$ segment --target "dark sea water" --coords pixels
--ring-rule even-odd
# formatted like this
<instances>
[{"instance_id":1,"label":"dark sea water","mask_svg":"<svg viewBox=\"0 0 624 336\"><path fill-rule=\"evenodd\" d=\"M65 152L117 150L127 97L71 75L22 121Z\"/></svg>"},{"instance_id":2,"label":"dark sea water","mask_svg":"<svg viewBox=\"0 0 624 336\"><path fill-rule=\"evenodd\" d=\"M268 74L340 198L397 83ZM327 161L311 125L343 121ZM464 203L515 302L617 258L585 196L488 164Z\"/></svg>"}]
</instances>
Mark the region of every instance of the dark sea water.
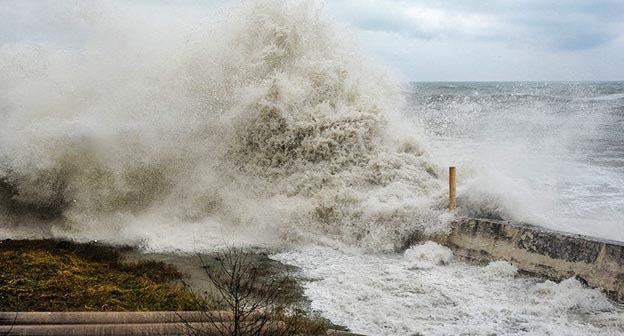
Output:
<instances>
[{"instance_id":1,"label":"dark sea water","mask_svg":"<svg viewBox=\"0 0 624 336\"><path fill-rule=\"evenodd\" d=\"M512 217L558 229L624 241L624 82L514 82L448 83L411 83L409 99L409 115L418 119L428 136L430 150L441 164L458 165L458 169L471 170L471 176L481 173L483 183L507 201Z\"/></svg>"}]
</instances>

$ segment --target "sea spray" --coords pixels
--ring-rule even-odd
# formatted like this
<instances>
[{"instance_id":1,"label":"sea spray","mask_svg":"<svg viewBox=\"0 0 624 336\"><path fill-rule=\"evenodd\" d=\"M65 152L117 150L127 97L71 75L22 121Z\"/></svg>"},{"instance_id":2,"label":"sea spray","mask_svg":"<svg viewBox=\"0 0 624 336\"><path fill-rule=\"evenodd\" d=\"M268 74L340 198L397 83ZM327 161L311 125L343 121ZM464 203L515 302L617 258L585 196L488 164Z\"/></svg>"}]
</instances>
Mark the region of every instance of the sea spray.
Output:
<instances>
[{"instance_id":1,"label":"sea spray","mask_svg":"<svg viewBox=\"0 0 624 336\"><path fill-rule=\"evenodd\" d=\"M444 183L440 168L432 165L415 137L404 138L397 116L404 107L400 87L382 71L362 60L342 30L323 16L319 4L309 1L261 1L229 7L222 18L204 29L157 26L139 11L122 14L127 8L80 4L75 19L88 26L87 35L77 45L25 44L3 45L0 54L5 79L0 104L3 122L0 126L0 171L5 222L18 223L25 214L46 219L35 229L48 235L124 242L143 241L149 248L196 248L187 241L208 235L217 240L242 239L253 244L306 241L338 242L377 250L395 248L417 232L431 232L442 228ZM6 230L14 235L31 234L22 226ZM157 44L153 33L144 27L164 32ZM166 237L176 237L178 243L168 242Z\"/></svg>"},{"instance_id":2,"label":"sea spray","mask_svg":"<svg viewBox=\"0 0 624 336\"><path fill-rule=\"evenodd\" d=\"M521 275L514 266L504 261L495 261L484 267L468 264L454 258L448 259L443 247L430 241L407 250L404 254L367 254L346 252L327 247L311 246L291 249L271 257L277 260L300 268L302 278L311 280L304 283L305 295L312 300L311 307L334 322L348 326L353 332L370 335L457 335L461 334L478 335L621 335L624 331L624 307L609 301L598 289L587 288L579 281L573 278L558 283Z\"/></svg>"},{"instance_id":3,"label":"sea spray","mask_svg":"<svg viewBox=\"0 0 624 336\"><path fill-rule=\"evenodd\" d=\"M623 172L624 152L622 132L624 100L621 95L624 90L624 82L472 82L468 83L417 83L409 95L407 115L420 120L425 127L427 149L438 164L443 166L458 165L457 203L462 207L461 214L474 217L488 217L540 225L556 230L615 240L624 241L621 228L624 217L624 176Z\"/></svg>"}]
</instances>

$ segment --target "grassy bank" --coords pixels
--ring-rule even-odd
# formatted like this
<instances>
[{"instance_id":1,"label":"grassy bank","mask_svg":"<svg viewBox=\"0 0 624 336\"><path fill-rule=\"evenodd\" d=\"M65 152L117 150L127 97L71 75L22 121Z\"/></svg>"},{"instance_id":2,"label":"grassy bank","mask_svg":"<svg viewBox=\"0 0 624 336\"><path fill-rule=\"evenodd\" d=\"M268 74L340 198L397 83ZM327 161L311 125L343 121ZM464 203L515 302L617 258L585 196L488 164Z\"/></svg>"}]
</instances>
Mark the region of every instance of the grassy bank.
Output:
<instances>
[{"instance_id":1,"label":"grassy bank","mask_svg":"<svg viewBox=\"0 0 624 336\"><path fill-rule=\"evenodd\" d=\"M228 295L233 283L226 282L220 291L209 288L195 288L191 290L180 285L193 279L193 275L183 274L167 262L144 259L127 262L129 254L138 259L139 254L128 247L116 247L94 243L80 243L56 240L0 240L0 311L179 311L223 309L231 309L219 294ZM301 310L293 308L303 299L300 286L286 275L285 265L278 266L265 255L236 251L236 264L223 264L223 254L209 254L184 270L192 272L205 283L220 278L233 267L244 271L235 278L253 280L248 283L237 283L234 287L243 289L243 297L260 297L253 304L274 304L281 308L271 311L271 319L260 323L277 323L297 331L291 334L324 335L327 329L343 329L317 316L311 316ZM168 256L172 261L182 258L190 264L188 257ZM267 300L266 290L272 291L273 298ZM284 315L284 311L292 312Z\"/></svg>"},{"instance_id":2,"label":"grassy bank","mask_svg":"<svg viewBox=\"0 0 624 336\"><path fill-rule=\"evenodd\" d=\"M133 263L122 263L121 254L125 249L93 243L82 244L66 241L44 240L0 240L0 311L121 311L192 310L197 309L197 297L174 283L184 276L171 266L162 262L144 261Z\"/></svg>"},{"instance_id":3,"label":"grassy bank","mask_svg":"<svg viewBox=\"0 0 624 336\"><path fill-rule=\"evenodd\" d=\"M288 272L265 255L232 250L235 263L223 263L228 254L209 254L184 270L192 272L205 283L212 283L211 287L189 289L180 285L194 279L192 274L183 274L167 262L144 259L127 262L129 254L138 259L139 254L128 247L116 247L94 243L79 243L55 240L0 240L0 311L150 311L233 310L227 303L231 288L236 288L238 297L260 307L277 306L277 310L257 310L259 323L276 323L293 331L283 335L324 335L328 329L342 329L326 320L296 308L303 299L301 289L296 282L287 276ZM233 268L240 272L230 279L243 280L235 283L227 281L221 284L222 279L228 280ZM186 260L190 257L168 256L172 260Z\"/></svg>"}]
</instances>

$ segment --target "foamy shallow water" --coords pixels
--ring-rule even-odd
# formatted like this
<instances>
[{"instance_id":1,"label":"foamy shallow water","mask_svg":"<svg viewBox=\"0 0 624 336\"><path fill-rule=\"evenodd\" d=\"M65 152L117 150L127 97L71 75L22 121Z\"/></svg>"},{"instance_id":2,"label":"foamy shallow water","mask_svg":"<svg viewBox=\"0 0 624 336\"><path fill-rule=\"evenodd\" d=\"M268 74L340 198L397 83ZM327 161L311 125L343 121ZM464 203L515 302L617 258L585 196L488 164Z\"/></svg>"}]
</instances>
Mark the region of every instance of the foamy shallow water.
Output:
<instances>
[{"instance_id":1,"label":"foamy shallow water","mask_svg":"<svg viewBox=\"0 0 624 336\"><path fill-rule=\"evenodd\" d=\"M518 275L515 267L505 261L494 262L484 267L470 265L454 260L449 250L432 242L410 249L403 254L374 255L344 252L322 247L309 247L274 255L273 259L301 268L301 274L305 279L305 293L312 301L312 308L336 323L349 327L352 331L372 335L412 335L419 333L428 335L624 335L624 307L612 303L598 290L585 288L576 280L570 279L557 283Z\"/></svg>"}]
</instances>

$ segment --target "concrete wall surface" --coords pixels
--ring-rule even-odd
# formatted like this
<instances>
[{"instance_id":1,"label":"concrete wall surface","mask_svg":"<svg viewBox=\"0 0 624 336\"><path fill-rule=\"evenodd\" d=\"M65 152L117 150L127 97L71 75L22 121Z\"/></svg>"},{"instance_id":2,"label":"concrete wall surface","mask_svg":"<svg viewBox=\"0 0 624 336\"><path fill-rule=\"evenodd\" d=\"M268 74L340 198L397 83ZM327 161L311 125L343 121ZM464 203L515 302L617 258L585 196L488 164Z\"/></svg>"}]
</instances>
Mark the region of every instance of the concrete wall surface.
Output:
<instances>
[{"instance_id":1,"label":"concrete wall surface","mask_svg":"<svg viewBox=\"0 0 624 336\"><path fill-rule=\"evenodd\" d=\"M453 223L449 234L433 237L434 240L453 249L456 256L466 260L481 263L497 260L507 260L523 271L557 281L576 276L590 286L603 289L610 298L624 303L624 243L555 231L528 225L518 225L507 222L483 219L462 219Z\"/></svg>"}]
</instances>

